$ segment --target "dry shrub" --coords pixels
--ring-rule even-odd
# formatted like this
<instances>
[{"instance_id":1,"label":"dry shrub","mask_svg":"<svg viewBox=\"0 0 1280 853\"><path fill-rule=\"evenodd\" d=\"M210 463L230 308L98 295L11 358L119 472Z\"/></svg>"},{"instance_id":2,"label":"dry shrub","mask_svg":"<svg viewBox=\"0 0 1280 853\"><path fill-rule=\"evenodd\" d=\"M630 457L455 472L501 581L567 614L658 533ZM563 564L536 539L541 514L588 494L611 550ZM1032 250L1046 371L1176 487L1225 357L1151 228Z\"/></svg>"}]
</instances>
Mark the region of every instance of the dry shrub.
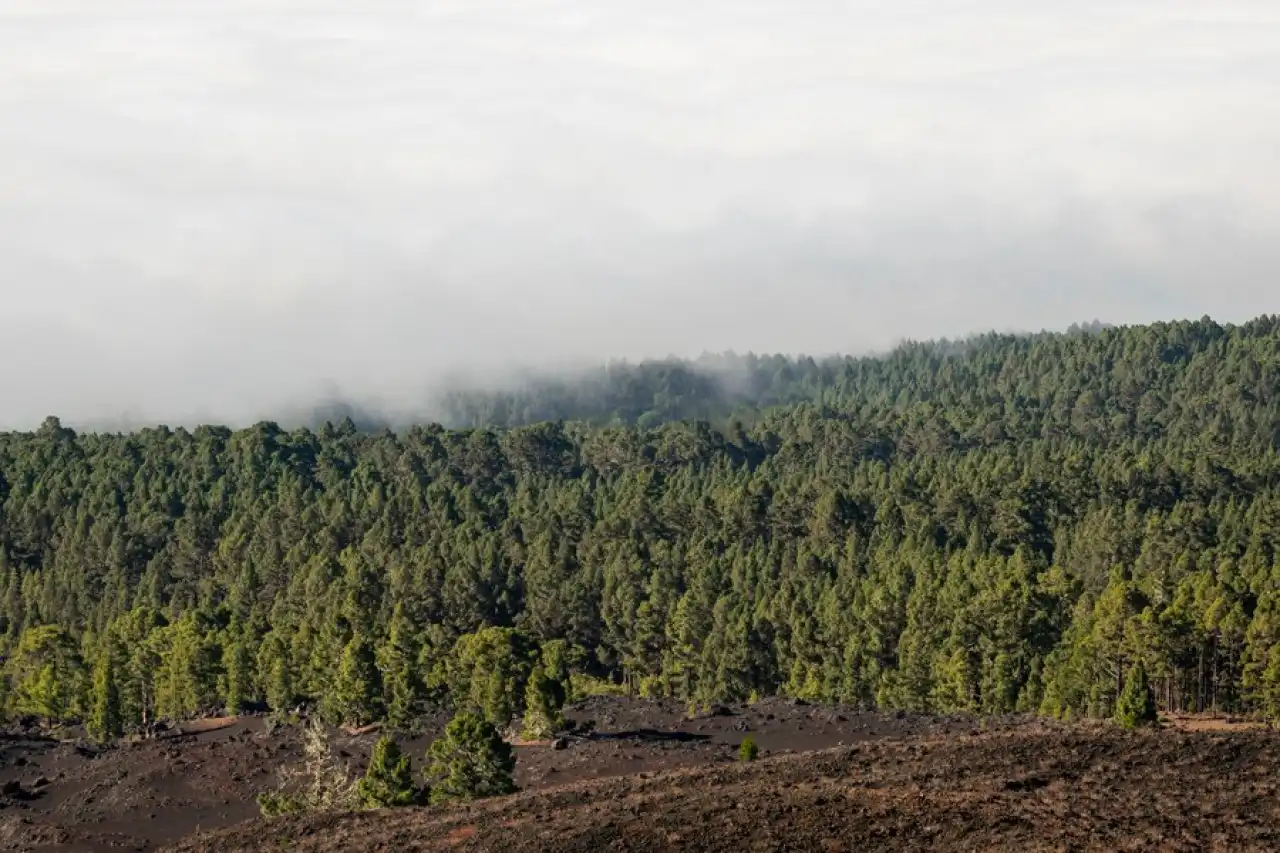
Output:
<instances>
[{"instance_id":1,"label":"dry shrub","mask_svg":"<svg viewBox=\"0 0 1280 853\"><path fill-rule=\"evenodd\" d=\"M258 800L262 814L266 817L302 812L330 812L355 810L359 805L357 783L344 763L334 755L323 727L319 722L311 721L303 729L303 762L299 765L280 768L280 781L276 789L259 795Z\"/></svg>"}]
</instances>

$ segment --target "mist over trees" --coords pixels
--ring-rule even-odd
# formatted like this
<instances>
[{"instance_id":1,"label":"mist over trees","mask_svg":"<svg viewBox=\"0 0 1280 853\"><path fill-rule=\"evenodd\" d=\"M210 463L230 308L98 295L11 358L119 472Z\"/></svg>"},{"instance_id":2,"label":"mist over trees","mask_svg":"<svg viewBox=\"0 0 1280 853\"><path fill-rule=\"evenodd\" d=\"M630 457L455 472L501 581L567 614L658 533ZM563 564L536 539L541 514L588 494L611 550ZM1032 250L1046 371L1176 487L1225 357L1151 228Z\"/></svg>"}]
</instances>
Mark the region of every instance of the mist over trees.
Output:
<instances>
[{"instance_id":1,"label":"mist over trees","mask_svg":"<svg viewBox=\"0 0 1280 853\"><path fill-rule=\"evenodd\" d=\"M0 698L7 714L89 723L96 735L209 710L310 705L334 723L385 720L407 729L423 708L444 704L498 727L530 712L543 733L576 683L678 698L692 705L772 694L899 708L1113 717L1131 710L1135 670L1160 709L1225 709L1277 716L1280 682L1280 317L1266 316L1236 327L1201 321L904 345L883 359L746 358L739 384L698 385L705 372L665 362L597 373L596 380L458 398L460 430L434 425L361 432L353 421L289 430L268 421L243 430L150 428L130 434L78 434L51 417L37 432L0 434Z\"/></svg>"},{"instance_id":2,"label":"mist over trees","mask_svg":"<svg viewBox=\"0 0 1280 853\"><path fill-rule=\"evenodd\" d=\"M850 378L859 377L864 381L892 381L892 365L881 364L909 357L915 349L924 349L933 357L958 356L973 346L989 346L993 340L1033 339L1050 333L1035 335L985 335L967 339L907 343L884 355L810 357L724 353L703 355L695 359L670 358L637 362L618 361L585 370L527 370L509 376L499 373L437 380L436 389L392 405L346 397L335 391L309 407L286 407L275 420L285 426L319 427L348 421L361 432L403 428L433 421L450 428L513 427L558 420L581 421L598 426L655 426L679 420L704 420L721 427L733 420L752 422L770 408L804 402L819 402L838 389L847 391ZM1110 327L1097 321L1073 325L1064 333L1069 336L1099 333ZM120 431L117 424L102 431Z\"/></svg>"}]
</instances>

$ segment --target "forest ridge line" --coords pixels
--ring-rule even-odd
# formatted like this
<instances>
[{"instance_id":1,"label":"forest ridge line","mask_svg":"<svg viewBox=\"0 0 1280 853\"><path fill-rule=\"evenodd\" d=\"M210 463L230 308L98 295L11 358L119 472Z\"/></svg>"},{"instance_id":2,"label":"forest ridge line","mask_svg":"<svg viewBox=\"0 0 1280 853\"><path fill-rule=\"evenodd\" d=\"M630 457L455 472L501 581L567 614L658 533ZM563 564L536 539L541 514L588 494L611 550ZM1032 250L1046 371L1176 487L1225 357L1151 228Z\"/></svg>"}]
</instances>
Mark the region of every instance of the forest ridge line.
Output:
<instances>
[{"instance_id":1,"label":"forest ridge line","mask_svg":"<svg viewBox=\"0 0 1280 853\"><path fill-rule=\"evenodd\" d=\"M704 419L724 426L734 419L751 421L767 408L816 400L860 370L859 362L901 357L916 349L925 349L931 357L955 357L979 341L1041 337L1051 332L1024 335L990 333L956 340L908 341L885 353L825 356L773 354L704 353L696 358L669 357L632 362L617 360L593 366L561 369L533 368L476 374L447 375L429 383L431 389L395 404L374 402L336 392L318 395L312 405L279 404L273 416L258 418L259 422L316 429L326 423L341 424L349 420L358 431L401 430L417 424L438 423L449 428L522 426L544 421L573 420L598 425L634 425L650 427L673 421ZM72 425L91 432L132 432L158 422L144 418L127 416L115 419L98 419ZM1065 335L1097 333L1111 327L1095 322L1070 326ZM198 418L194 423L217 423L216 419Z\"/></svg>"}]
</instances>

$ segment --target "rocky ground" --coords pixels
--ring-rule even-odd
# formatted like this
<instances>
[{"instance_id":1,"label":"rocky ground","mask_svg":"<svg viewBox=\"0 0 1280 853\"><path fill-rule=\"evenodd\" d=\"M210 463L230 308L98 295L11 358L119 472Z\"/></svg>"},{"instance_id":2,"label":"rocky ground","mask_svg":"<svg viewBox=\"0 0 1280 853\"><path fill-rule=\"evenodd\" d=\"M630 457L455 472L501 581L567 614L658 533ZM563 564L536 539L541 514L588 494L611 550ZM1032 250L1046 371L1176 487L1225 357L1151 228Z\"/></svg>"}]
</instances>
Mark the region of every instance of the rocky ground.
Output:
<instances>
[{"instance_id":1,"label":"rocky ground","mask_svg":"<svg viewBox=\"0 0 1280 853\"><path fill-rule=\"evenodd\" d=\"M154 850L211 851L520 850L524 853L612 850L1020 850L1280 850L1280 736L1229 724L1185 724L1136 736L1103 726L1065 726L1022 718L990 720L871 713L773 700L748 707L726 707L691 720L676 705L604 697L583 701L569 711L579 734L556 743L517 746L518 795L471 806L258 822L255 795L275 784L278 769L299 760L299 735L290 728L269 731L262 718L207 722L169 736L104 750L13 732L0 742L0 850L43 851ZM335 733L332 746L360 773L377 733ZM761 760L749 766L735 762L736 747L749 731L761 746ZM435 732L430 731L405 749L417 759Z\"/></svg>"}]
</instances>

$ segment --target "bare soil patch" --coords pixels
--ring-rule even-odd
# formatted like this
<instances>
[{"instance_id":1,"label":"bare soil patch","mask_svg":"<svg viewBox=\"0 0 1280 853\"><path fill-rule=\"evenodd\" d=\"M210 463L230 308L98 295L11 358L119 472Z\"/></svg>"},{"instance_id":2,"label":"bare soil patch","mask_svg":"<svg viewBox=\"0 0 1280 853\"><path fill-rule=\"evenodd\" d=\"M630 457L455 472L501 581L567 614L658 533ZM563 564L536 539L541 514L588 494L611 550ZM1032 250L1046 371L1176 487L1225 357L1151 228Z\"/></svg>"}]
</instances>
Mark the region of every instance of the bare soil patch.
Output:
<instances>
[{"instance_id":1,"label":"bare soil patch","mask_svg":"<svg viewBox=\"0 0 1280 853\"><path fill-rule=\"evenodd\" d=\"M1029 724L997 731L875 740L812 753L784 755L750 764L725 764L573 784L450 809L419 809L288 820L226 831L175 846L180 853L258 853L271 850L329 853L341 851L521 851L525 853L587 853L591 851L829 851L1020 851L1269 851L1280 849L1280 799L1274 762L1280 757L1280 739L1268 732L1217 734L1168 730L1134 734L1110 728Z\"/></svg>"},{"instance_id":2,"label":"bare soil patch","mask_svg":"<svg viewBox=\"0 0 1280 853\"><path fill-rule=\"evenodd\" d=\"M692 719L676 704L597 696L569 708L574 733L554 741L516 745L518 796L462 808L260 822L255 798L301 757L297 729L270 729L261 717L224 718L185 727L166 736L103 749L23 731L0 735L0 851L147 851L177 844L181 850L412 850L507 850L538 851L728 849L886 849L1005 849L988 843L1017 838L1021 847L1033 834L1018 835L1009 821L1025 820L1061 845L1026 849L1077 849L1068 825L1098 820L1099 838L1117 837L1128 821L1161 841L1162 849L1251 849L1239 846L1178 846L1180 838L1249 840L1258 826L1276 826L1275 734L1251 730L1203 731L1184 723L1150 735L1127 735L1106 727L1064 726L1018 717L988 719L876 713L776 699L750 706L718 707ZM333 732L333 748L355 773L362 773L379 732ZM431 719L423 736L403 744L417 765L446 717ZM735 762L737 747L747 732L755 736L763 759L752 767ZM943 846L893 847L886 839L904 834ZM1146 795L1116 793L1125 785L1145 787ZM706 845L722 835L740 845L720 847ZM1158 849L1122 844L1115 849Z\"/></svg>"},{"instance_id":3,"label":"bare soil patch","mask_svg":"<svg viewBox=\"0 0 1280 853\"><path fill-rule=\"evenodd\" d=\"M1258 730L1265 730L1270 728L1265 722L1227 715L1177 713L1161 717L1161 724L1184 731L1215 732L1224 732Z\"/></svg>"}]
</instances>

